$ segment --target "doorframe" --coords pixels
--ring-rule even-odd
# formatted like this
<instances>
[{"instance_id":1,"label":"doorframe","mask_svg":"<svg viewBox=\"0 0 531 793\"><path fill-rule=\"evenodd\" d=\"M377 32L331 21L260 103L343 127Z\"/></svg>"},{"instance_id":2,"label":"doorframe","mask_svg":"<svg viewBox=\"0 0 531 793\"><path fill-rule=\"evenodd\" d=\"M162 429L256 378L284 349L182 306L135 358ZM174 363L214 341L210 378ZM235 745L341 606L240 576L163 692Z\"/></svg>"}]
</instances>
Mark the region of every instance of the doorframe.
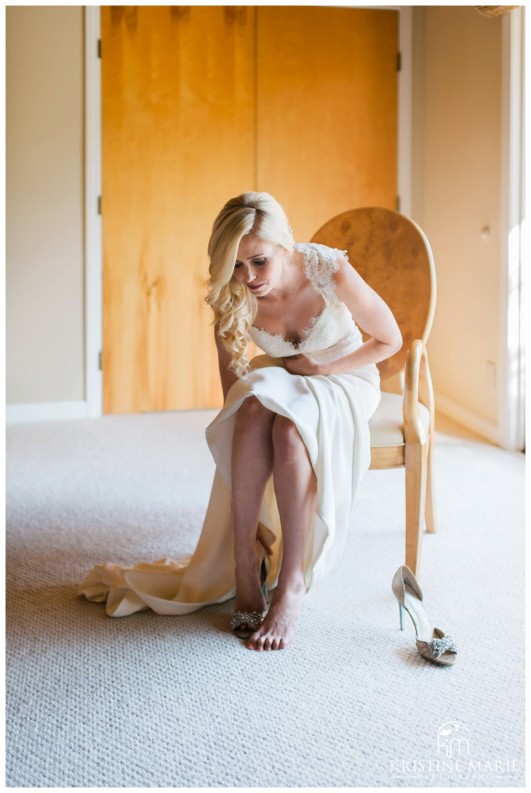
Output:
<instances>
[{"instance_id":1,"label":"doorframe","mask_svg":"<svg viewBox=\"0 0 531 793\"><path fill-rule=\"evenodd\" d=\"M101 59L99 55L99 43L101 36L100 6L85 6L85 243L85 397L88 417L101 417L103 410L103 383L101 367L103 291L102 276L102 221L100 209L102 176L101 171Z\"/></svg>"},{"instance_id":2,"label":"doorframe","mask_svg":"<svg viewBox=\"0 0 531 793\"><path fill-rule=\"evenodd\" d=\"M502 101L501 160L500 283L499 416L499 443L503 448L520 451L525 448L525 297L525 194L524 168L525 162L525 100L524 96L525 24L524 8L519 7L506 14L502 21Z\"/></svg>"},{"instance_id":3,"label":"doorframe","mask_svg":"<svg viewBox=\"0 0 531 793\"><path fill-rule=\"evenodd\" d=\"M101 368L103 299L103 282L102 220L99 208L102 192L101 143L101 62L98 46L101 36L101 6L85 6L85 397L88 417L99 417L103 415L103 381ZM399 50L401 54L401 69L398 74L398 133L397 186L401 212L407 215L411 213L412 129L412 64L413 46L412 35L413 9L409 7L381 6L379 10L397 11L399 23Z\"/></svg>"},{"instance_id":4,"label":"doorframe","mask_svg":"<svg viewBox=\"0 0 531 793\"><path fill-rule=\"evenodd\" d=\"M412 135L413 107L412 103L413 81L413 7L396 7L399 14L399 38L400 68L398 75L398 109L397 154L397 194L399 211L406 216L410 216L412 209Z\"/></svg>"}]
</instances>

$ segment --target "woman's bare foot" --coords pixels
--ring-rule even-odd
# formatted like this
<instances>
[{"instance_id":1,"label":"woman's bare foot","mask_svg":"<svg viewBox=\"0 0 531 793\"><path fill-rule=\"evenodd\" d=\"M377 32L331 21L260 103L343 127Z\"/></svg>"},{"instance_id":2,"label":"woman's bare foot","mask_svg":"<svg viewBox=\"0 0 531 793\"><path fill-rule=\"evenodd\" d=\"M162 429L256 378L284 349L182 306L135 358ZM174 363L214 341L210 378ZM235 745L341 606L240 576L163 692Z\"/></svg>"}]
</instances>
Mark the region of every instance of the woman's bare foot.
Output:
<instances>
[{"instance_id":1,"label":"woman's bare foot","mask_svg":"<svg viewBox=\"0 0 531 793\"><path fill-rule=\"evenodd\" d=\"M305 592L304 580L300 579L297 583L293 583L283 586L276 586L268 613L260 628L249 637L245 644L248 649L260 651L266 651L284 649L290 642L293 636Z\"/></svg>"}]
</instances>

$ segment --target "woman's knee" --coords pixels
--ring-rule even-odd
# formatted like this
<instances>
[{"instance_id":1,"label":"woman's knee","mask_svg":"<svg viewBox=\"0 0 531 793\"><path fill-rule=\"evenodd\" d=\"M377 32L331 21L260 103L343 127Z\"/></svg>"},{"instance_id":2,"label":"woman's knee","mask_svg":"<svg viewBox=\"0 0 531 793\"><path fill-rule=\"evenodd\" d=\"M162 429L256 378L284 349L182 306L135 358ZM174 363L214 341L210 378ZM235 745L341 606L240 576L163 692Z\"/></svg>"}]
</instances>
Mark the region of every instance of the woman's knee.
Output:
<instances>
[{"instance_id":1,"label":"woman's knee","mask_svg":"<svg viewBox=\"0 0 531 793\"><path fill-rule=\"evenodd\" d=\"M297 428L293 421L283 416L277 415L274 421L272 434L273 444L276 450L284 456L291 454L306 453L306 448Z\"/></svg>"},{"instance_id":2,"label":"woman's knee","mask_svg":"<svg viewBox=\"0 0 531 793\"><path fill-rule=\"evenodd\" d=\"M244 401L237 412L237 420L239 425L250 423L255 424L260 421L273 421L274 415L271 411L264 407L258 398L249 395Z\"/></svg>"}]
</instances>

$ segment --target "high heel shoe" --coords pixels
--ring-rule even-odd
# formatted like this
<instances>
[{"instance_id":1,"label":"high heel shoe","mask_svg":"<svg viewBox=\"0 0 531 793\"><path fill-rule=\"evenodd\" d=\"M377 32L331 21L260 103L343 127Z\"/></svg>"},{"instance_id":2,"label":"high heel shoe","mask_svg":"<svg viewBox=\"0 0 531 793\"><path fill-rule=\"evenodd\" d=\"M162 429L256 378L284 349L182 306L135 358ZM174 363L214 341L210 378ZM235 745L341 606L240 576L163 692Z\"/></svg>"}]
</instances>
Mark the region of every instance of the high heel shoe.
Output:
<instances>
[{"instance_id":1,"label":"high heel shoe","mask_svg":"<svg viewBox=\"0 0 531 793\"><path fill-rule=\"evenodd\" d=\"M230 622L230 626L238 638L244 639L247 638L259 628L263 621L267 612L267 608L261 611L254 611L248 612L236 610L232 614ZM270 560L266 552L262 561L260 573L260 582L263 595L267 604L268 599L267 584L266 582L270 566Z\"/></svg>"},{"instance_id":2,"label":"high heel shoe","mask_svg":"<svg viewBox=\"0 0 531 793\"><path fill-rule=\"evenodd\" d=\"M391 588L399 603L400 629L403 630L403 612L406 611L412 619L415 628L416 638L416 643L419 654L428 660L441 665L451 665L456 661L457 646L451 637L438 628L434 627L428 618L423 605L423 595L415 576L407 565L402 565L394 575Z\"/></svg>"}]
</instances>

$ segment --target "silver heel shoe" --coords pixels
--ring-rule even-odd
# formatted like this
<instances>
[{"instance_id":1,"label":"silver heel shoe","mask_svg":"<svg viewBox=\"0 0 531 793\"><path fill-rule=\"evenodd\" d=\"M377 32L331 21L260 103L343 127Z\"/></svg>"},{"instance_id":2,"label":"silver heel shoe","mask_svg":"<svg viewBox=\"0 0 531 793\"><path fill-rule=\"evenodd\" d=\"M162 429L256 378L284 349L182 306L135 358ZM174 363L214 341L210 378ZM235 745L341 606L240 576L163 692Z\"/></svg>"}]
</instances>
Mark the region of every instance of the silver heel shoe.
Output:
<instances>
[{"instance_id":1,"label":"silver heel shoe","mask_svg":"<svg viewBox=\"0 0 531 793\"><path fill-rule=\"evenodd\" d=\"M416 636L416 644L419 654L428 660L441 665L453 665L456 659L457 647L451 636L445 634L440 628L433 627L424 609L422 592L414 574L407 565L402 565L394 575L391 588L399 603L400 630L403 630L403 616L404 612L408 613L414 625Z\"/></svg>"},{"instance_id":2,"label":"silver heel shoe","mask_svg":"<svg viewBox=\"0 0 531 793\"><path fill-rule=\"evenodd\" d=\"M263 621L267 613L267 609L264 610L248 612L236 610L232 614L230 622L230 627L234 632L238 638L243 639L247 638L259 628ZM269 557L266 555L262 562L260 573L260 581L263 594L267 605L268 596L266 579L269 571L270 563Z\"/></svg>"}]
</instances>

